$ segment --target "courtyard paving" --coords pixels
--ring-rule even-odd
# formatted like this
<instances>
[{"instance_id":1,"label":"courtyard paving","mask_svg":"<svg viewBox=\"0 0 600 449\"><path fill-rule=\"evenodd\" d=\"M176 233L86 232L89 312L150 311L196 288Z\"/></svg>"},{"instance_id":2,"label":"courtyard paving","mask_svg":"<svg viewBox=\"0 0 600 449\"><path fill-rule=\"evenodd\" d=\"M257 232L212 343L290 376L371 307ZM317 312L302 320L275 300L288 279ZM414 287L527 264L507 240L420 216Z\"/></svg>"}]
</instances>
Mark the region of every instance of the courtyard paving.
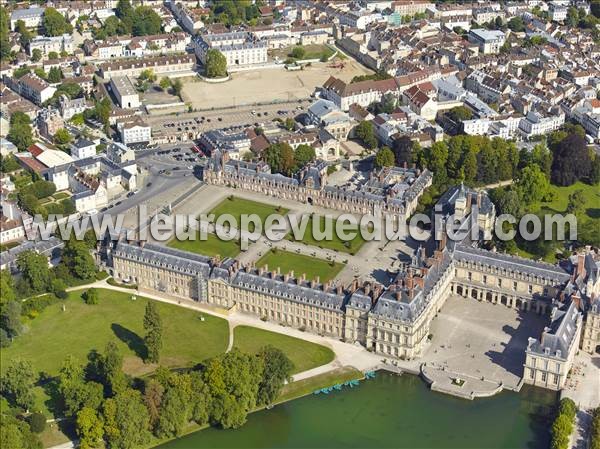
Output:
<instances>
[{"instance_id":1,"label":"courtyard paving","mask_svg":"<svg viewBox=\"0 0 600 449\"><path fill-rule=\"evenodd\" d=\"M433 337L430 345L421 361L431 363L454 372L495 382L502 382L505 388L518 390L521 379L525 357L524 351L529 337L539 337L546 323L546 318L531 312L524 312L504 306L459 297L451 296L446 302L438 316L432 322L431 331Z\"/></svg>"}]
</instances>

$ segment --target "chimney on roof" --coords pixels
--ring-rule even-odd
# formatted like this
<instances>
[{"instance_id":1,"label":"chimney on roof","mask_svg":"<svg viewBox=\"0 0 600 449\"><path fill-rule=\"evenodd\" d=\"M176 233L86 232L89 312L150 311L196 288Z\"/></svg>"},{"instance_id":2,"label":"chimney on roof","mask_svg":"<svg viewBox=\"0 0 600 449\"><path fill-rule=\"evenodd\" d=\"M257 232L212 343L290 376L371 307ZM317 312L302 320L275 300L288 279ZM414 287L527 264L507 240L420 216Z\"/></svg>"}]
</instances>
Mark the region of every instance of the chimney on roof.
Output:
<instances>
[{"instance_id":1,"label":"chimney on roof","mask_svg":"<svg viewBox=\"0 0 600 449\"><path fill-rule=\"evenodd\" d=\"M402 300L401 299L401 291L399 290L395 292L395 299L398 301Z\"/></svg>"},{"instance_id":2,"label":"chimney on roof","mask_svg":"<svg viewBox=\"0 0 600 449\"><path fill-rule=\"evenodd\" d=\"M352 282L352 284L351 288L352 292L356 291L358 288L358 279L355 278Z\"/></svg>"},{"instance_id":3,"label":"chimney on roof","mask_svg":"<svg viewBox=\"0 0 600 449\"><path fill-rule=\"evenodd\" d=\"M480 209L481 207L482 196L482 192L480 191L478 191L477 194L477 208Z\"/></svg>"},{"instance_id":4,"label":"chimney on roof","mask_svg":"<svg viewBox=\"0 0 600 449\"><path fill-rule=\"evenodd\" d=\"M318 276L317 275L315 279L317 284L321 283L320 282L320 277Z\"/></svg>"},{"instance_id":5,"label":"chimney on roof","mask_svg":"<svg viewBox=\"0 0 600 449\"><path fill-rule=\"evenodd\" d=\"M414 286L414 280L413 276L412 271L409 271L406 277L405 282L406 287L408 290L412 290Z\"/></svg>"},{"instance_id":6,"label":"chimney on roof","mask_svg":"<svg viewBox=\"0 0 600 449\"><path fill-rule=\"evenodd\" d=\"M302 282L305 282L306 280L306 275L307 274L303 273L301 279Z\"/></svg>"},{"instance_id":7,"label":"chimney on roof","mask_svg":"<svg viewBox=\"0 0 600 449\"><path fill-rule=\"evenodd\" d=\"M577 276L580 277L585 278L586 273L585 264L585 253L579 253L577 257Z\"/></svg>"},{"instance_id":8,"label":"chimney on roof","mask_svg":"<svg viewBox=\"0 0 600 449\"><path fill-rule=\"evenodd\" d=\"M343 289L342 285L338 285L336 289L336 293L339 295L342 295L343 291Z\"/></svg>"},{"instance_id":9,"label":"chimney on roof","mask_svg":"<svg viewBox=\"0 0 600 449\"><path fill-rule=\"evenodd\" d=\"M278 265L276 272L277 270L277 275L280 275L281 273L280 267Z\"/></svg>"}]
</instances>

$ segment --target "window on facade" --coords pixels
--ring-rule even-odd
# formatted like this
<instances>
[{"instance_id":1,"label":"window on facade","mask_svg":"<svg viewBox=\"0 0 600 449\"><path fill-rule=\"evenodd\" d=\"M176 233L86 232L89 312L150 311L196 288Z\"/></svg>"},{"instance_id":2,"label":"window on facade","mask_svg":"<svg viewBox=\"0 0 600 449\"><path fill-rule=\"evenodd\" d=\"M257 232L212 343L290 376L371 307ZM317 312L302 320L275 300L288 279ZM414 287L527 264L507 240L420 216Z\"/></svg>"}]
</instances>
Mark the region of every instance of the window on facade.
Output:
<instances>
[{"instance_id":1,"label":"window on facade","mask_svg":"<svg viewBox=\"0 0 600 449\"><path fill-rule=\"evenodd\" d=\"M544 382L546 381L546 373L544 372L542 372L541 377L541 381Z\"/></svg>"}]
</instances>

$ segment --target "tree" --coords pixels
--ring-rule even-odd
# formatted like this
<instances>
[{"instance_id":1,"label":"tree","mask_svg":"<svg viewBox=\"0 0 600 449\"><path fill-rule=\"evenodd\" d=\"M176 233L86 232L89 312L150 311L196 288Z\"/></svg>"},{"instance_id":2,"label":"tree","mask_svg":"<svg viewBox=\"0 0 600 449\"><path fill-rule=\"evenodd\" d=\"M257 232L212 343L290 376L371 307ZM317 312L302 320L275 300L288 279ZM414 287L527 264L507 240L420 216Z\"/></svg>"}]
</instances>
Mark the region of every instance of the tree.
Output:
<instances>
[{"instance_id":1,"label":"tree","mask_svg":"<svg viewBox=\"0 0 600 449\"><path fill-rule=\"evenodd\" d=\"M40 49L34 48L36 49L33 49L31 57L32 62L36 62L40 61L42 57L42 53Z\"/></svg>"},{"instance_id":2,"label":"tree","mask_svg":"<svg viewBox=\"0 0 600 449\"><path fill-rule=\"evenodd\" d=\"M62 128L57 130L53 138L55 143L58 145L64 145L69 143L72 139L72 137L68 130L64 129L66 128Z\"/></svg>"},{"instance_id":3,"label":"tree","mask_svg":"<svg viewBox=\"0 0 600 449\"><path fill-rule=\"evenodd\" d=\"M161 30L161 18L150 6L139 6L133 11L132 34L135 36L140 36L160 34Z\"/></svg>"},{"instance_id":4,"label":"tree","mask_svg":"<svg viewBox=\"0 0 600 449\"><path fill-rule=\"evenodd\" d=\"M385 146L379 150L376 155L375 160L375 165L377 168L388 167L394 166L395 157L394 154L390 148Z\"/></svg>"},{"instance_id":5,"label":"tree","mask_svg":"<svg viewBox=\"0 0 600 449\"><path fill-rule=\"evenodd\" d=\"M43 413L37 412L33 412L29 419L29 423L31 431L35 433L40 433L44 431L46 424L46 418Z\"/></svg>"},{"instance_id":6,"label":"tree","mask_svg":"<svg viewBox=\"0 0 600 449\"><path fill-rule=\"evenodd\" d=\"M10 19L9 14L4 5L0 5L0 60L6 60L10 55L10 46L9 42L10 34Z\"/></svg>"},{"instance_id":7,"label":"tree","mask_svg":"<svg viewBox=\"0 0 600 449\"><path fill-rule=\"evenodd\" d=\"M112 104L109 98L105 97L100 101L96 103L94 109L94 114L98 121L99 121L106 127L104 128L108 130L110 113L112 109Z\"/></svg>"},{"instance_id":8,"label":"tree","mask_svg":"<svg viewBox=\"0 0 600 449\"><path fill-rule=\"evenodd\" d=\"M118 347L115 342L112 340L107 343L104 355L101 360L101 365L102 373L101 382L105 385L106 396L113 396L125 390L127 382L122 370L123 362L123 357Z\"/></svg>"},{"instance_id":9,"label":"tree","mask_svg":"<svg viewBox=\"0 0 600 449\"><path fill-rule=\"evenodd\" d=\"M301 144L296 149L294 155L295 165L295 169L297 170L303 167L309 163L315 160L316 154L314 148L309 145Z\"/></svg>"},{"instance_id":10,"label":"tree","mask_svg":"<svg viewBox=\"0 0 600 449\"><path fill-rule=\"evenodd\" d=\"M51 60L58 59L59 56L57 52L53 51L52 51L48 53L48 59Z\"/></svg>"},{"instance_id":11,"label":"tree","mask_svg":"<svg viewBox=\"0 0 600 449\"><path fill-rule=\"evenodd\" d=\"M25 410L29 410L34 405L35 399L33 392L34 383L36 379L30 362L23 360L18 359L11 361L1 379L0 390L2 394L12 406L20 407Z\"/></svg>"},{"instance_id":12,"label":"tree","mask_svg":"<svg viewBox=\"0 0 600 449\"><path fill-rule=\"evenodd\" d=\"M28 123L24 123L18 122L10 125L9 131L7 137L20 151L26 150L33 142L33 137L31 125Z\"/></svg>"},{"instance_id":13,"label":"tree","mask_svg":"<svg viewBox=\"0 0 600 449\"><path fill-rule=\"evenodd\" d=\"M516 183L516 187L521 199L525 205L535 204L545 198L548 194L550 190L550 185L548 180L538 165L531 165L523 168L520 178Z\"/></svg>"},{"instance_id":14,"label":"tree","mask_svg":"<svg viewBox=\"0 0 600 449\"><path fill-rule=\"evenodd\" d=\"M71 33L73 29L69 22L66 19L66 18L55 9L50 7L47 7L44 12L43 21L43 25L46 36L59 36L67 33Z\"/></svg>"},{"instance_id":15,"label":"tree","mask_svg":"<svg viewBox=\"0 0 600 449\"><path fill-rule=\"evenodd\" d=\"M162 321L157 309L154 301L149 300L146 306L144 318L144 329L146 333L144 340L146 345L147 355L146 360L152 363L158 363L160 356L160 351L162 347Z\"/></svg>"},{"instance_id":16,"label":"tree","mask_svg":"<svg viewBox=\"0 0 600 449\"><path fill-rule=\"evenodd\" d=\"M377 140L375 136L374 131L373 124L369 121L362 121L356 128L356 135L369 149L373 149L377 147Z\"/></svg>"},{"instance_id":17,"label":"tree","mask_svg":"<svg viewBox=\"0 0 600 449\"><path fill-rule=\"evenodd\" d=\"M91 279L95 277L96 271L96 266L93 258L91 255L88 247L84 241L78 240L73 236L66 242L63 252L61 264L67 267L72 276L81 279Z\"/></svg>"},{"instance_id":18,"label":"tree","mask_svg":"<svg viewBox=\"0 0 600 449\"><path fill-rule=\"evenodd\" d=\"M225 56L217 49L211 49L207 51L206 57L205 72L207 77L212 78L221 78L227 76L227 60Z\"/></svg>"},{"instance_id":19,"label":"tree","mask_svg":"<svg viewBox=\"0 0 600 449\"><path fill-rule=\"evenodd\" d=\"M103 426L104 424L101 416L93 409L89 407L84 407L77 413L76 424L76 431L79 438L79 447L82 449L89 449L97 447L103 438L104 432Z\"/></svg>"},{"instance_id":20,"label":"tree","mask_svg":"<svg viewBox=\"0 0 600 449\"><path fill-rule=\"evenodd\" d=\"M302 46L296 46L293 50L292 49L291 56L296 59L302 59L305 57L306 51Z\"/></svg>"},{"instance_id":21,"label":"tree","mask_svg":"<svg viewBox=\"0 0 600 449\"><path fill-rule=\"evenodd\" d=\"M457 123L461 123L466 120L470 120L473 116L472 111L468 108L464 106L458 106L451 109L447 114L453 121Z\"/></svg>"},{"instance_id":22,"label":"tree","mask_svg":"<svg viewBox=\"0 0 600 449\"><path fill-rule=\"evenodd\" d=\"M272 171L279 173L290 174L295 164L294 151L288 143L277 143L269 146L262 154L263 160L270 166Z\"/></svg>"},{"instance_id":23,"label":"tree","mask_svg":"<svg viewBox=\"0 0 600 449\"><path fill-rule=\"evenodd\" d=\"M506 214L511 215L517 218L521 216L521 199L516 189L512 187L508 188L504 188L500 187L491 191L490 194L491 199L498 210L499 214Z\"/></svg>"},{"instance_id":24,"label":"tree","mask_svg":"<svg viewBox=\"0 0 600 449\"><path fill-rule=\"evenodd\" d=\"M162 438L169 437L180 436L187 421L188 421L189 399L190 399L181 386L172 386L167 390L162 398L161 405L161 410L157 424L157 436Z\"/></svg>"},{"instance_id":25,"label":"tree","mask_svg":"<svg viewBox=\"0 0 600 449\"><path fill-rule=\"evenodd\" d=\"M569 134L563 139L551 146L553 153L553 160L551 172L551 179L553 184L564 186L568 186L589 175L592 163L586 143L585 138L575 131Z\"/></svg>"},{"instance_id":26,"label":"tree","mask_svg":"<svg viewBox=\"0 0 600 449\"><path fill-rule=\"evenodd\" d=\"M295 123L296 123L294 119L290 117L289 117L285 119L284 126L288 131L293 131L295 128Z\"/></svg>"},{"instance_id":27,"label":"tree","mask_svg":"<svg viewBox=\"0 0 600 449\"><path fill-rule=\"evenodd\" d=\"M161 88L161 89L166 91L171 85L171 81L168 77L164 77L160 80L159 85Z\"/></svg>"},{"instance_id":28,"label":"tree","mask_svg":"<svg viewBox=\"0 0 600 449\"><path fill-rule=\"evenodd\" d=\"M236 428L244 424L248 412L255 408L260 383L262 379L263 366L262 359L242 353L236 349L212 359L208 362L203 371L203 378L210 392L212 399L210 412L211 420L225 428Z\"/></svg>"},{"instance_id":29,"label":"tree","mask_svg":"<svg viewBox=\"0 0 600 449\"><path fill-rule=\"evenodd\" d=\"M144 391L144 402L148 411L151 429L155 427L158 421L160 415L162 399L165 389L158 381L151 379L146 383Z\"/></svg>"},{"instance_id":30,"label":"tree","mask_svg":"<svg viewBox=\"0 0 600 449\"><path fill-rule=\"evenodd\" d=\"M600 18L600 0L592 0L591 4L590 5L590 11L593 16L597 18Z\"/></svg>"},{"instance_id":31,"label":"tree","mask_svg":"<svg viewBox=\"0 0 600 449\"><path fill-rule=\"evenodd\" d=\"M86 406L94 410L99 408L104 397L103 386L99 383L92 381L86 381L83 368L73 356L69 355L63 363L59 371L58 382L58 388L62 401L62 406L65 416L72 418L76 418L78 412Z\"/></svg>"},{"instance_id":32,"label":"tree","mask_svg":"<svg viewBox=\"0 0 600 449\"><path fill-rule=\"evenodd\" d=\"M581 189L574 192L569 195L568 200L567 212L577 215L585 212L585 207L586 203L585 192Z\"/></svg>"},{"instance_id":33,"label":"tree","mask_svg":"<svg viewBox=\"0 0 600 449\"><path fill-rule=\"evenodd\" d=\"M285 382L290 380L291 374L294 368L294 365L284 352L277 348L270 346L266 346L259 350L258 357L262 359L264 368L261 383L260 381L257 397L257 402L259 405L264 404L270 404L277 399Z\"/></svg>"},{"instance_id":34,"label":"tree","mask_svg":"<svg viewBox=\"0 0 600 449\"><path fill-rule=\"evenodd\" d=\"M182 81L179 79L174 79L176 80L172 81L171 85L173 89L173 93L178 96L181 97L181 96L183 85Z\"/></svg>"},{"instance_id":35,"label":"tree","mask_svg":"<svg viewBox=\"0 0 600 449\"><path fill-rule=\"evenodd\" d=\"M90 288L90 289L86 291L82 294L82 297L87 305L94 305L98 304L99 300L98 290L94 288Z\"/></svg>"},{"instance_id":36,"label":"tree","mask_svg":"<svg viewBox=\"0 0 600 449\"><path fill-rule=\"evenodd\" d=\"M47 79L49 83L58 83L62 81L63 76L62 72L59 67L53 66L55 67L50 68Z\"/></svg>"},{"instance_id":37,"label":"tree","mask_svg":"<svg viewBox=\"0 0 600 449\"><path fill-rule=\"evenodd\" d=\"M0 328L5 331L7 338L11 339L21 334L23 327L21 321L21 313L22 307L20 302L15 299L6 301L3 297L1 308L0 306Z\"/></svg>"},{"instance_id":38,"label":"tree","mask_svg":"<svg viewBox=\"0 0 600 449\"><path fill-rule=\"evenodd\" d=\"M410 163L414 157L412 156L413 150L413 142L409 136L405 135L398 139L394 140L393 146L393 150L395 158L395 163L397 166L401 166L405 163Z\"/></svg>"},{"instance_id":39,"label":"tree","mask_svg":"<svg viewBox=\"0 0 600 449\"><path fill-rule=\"evenodd\" d=\"M392 93L387 93L382 96L381 101L375 103L371 105L374 114L386 113L389 114L393 113L396 109L397 101L396 97Z\"/></svg>"},{"instance_id":40,"label":"tree","mask_svg":"<svg viewBox=\"0 0 600 449\"><path fill-rule=\"evenodd\" d=\"M35 293L45 291L46 287L50 284L51 274L49 269L47 257L32 250L27 250L18 255L17 260L17 266L22 275L22 277L29 285Z\"/></svg>"},{"instance_id":41,"label":"tree","mask_svg":"<svg viewBox=\"0 0 600 449\"><path fill-rule=\"evenodd\" d=\"M0 297L0 307L2 304L6 304L14 300L16 297L14 289L14 280L9 270L5 269L0 271L0 291L3 293Z\"/></svg>"},{"instance_id":42,"label":"tree","mask_svg":"<svg viewBox=\"0 0 600 449\"><path fill-rule=\"evenodd\" d=\"M138 78L140 80L146 80L152 82L156 81L157 77L155 73L154 73L152 69L145 69L147 70L143 70Z\"/></svg>"},{"instance_id":43,"label":"tree","mask_svg":"<svg viewBox=\"0 0 600 449\"><path fill-rule=\"evenodd\" d=\"M523 32L525 29L525 24L522 17L520 16L515 16L508 21L507 25L509 29L515 32Z\"/></svg>"},{"instance_id":44,"label":"tree","mask_svg":"<svg viewBox=\"0 0 600 449\"><path fill-rule=\"evenodd\" d=\"M103 406L103 414L105 438L110 448L129 449L147 444L150 438L149 425L149 417L148 412L143 402L139 390L128 389L106 400Z\"/></svg>"},{"instance_id":45,"label":"tree","mask_svg":"<svg viewBox=\"0 0 600 449\"><path fill-rule=\"evenodd\" d=\"M84 117L83 113L77 113L72 116L70 120L71 123L76 126L83 126L84 124Z\"/></svg>"},{"instance_id":46,"label":"tree","mask_svg":"<svg viewBox=\"0 0 600 449\"><path fill-rule=\"evenodd\" d=\"M577 27L577 26L579 22L579 13L577 8L575 7L569 7L567 11L567 16L565 22L569 27Z\"/></svg>"},{"instance_id":47,"label":"tree","mask_svg":"<svg viewBox=\"0 0 600 449\"><path fill-rule=\"evenodd\" d=\"M32 39L33 39L34 35L27 28L24 21L19 19L16 23L16 30L20 35L19 42L22 47L26 48Z\"/></svg>"},{"instance_id":48,"label":"tree","mask_svg":"<svg viewBox=\"0 0 600 449\"><path fill-rule=\"evenodd\" d=\"M0 447L8 449L41 449L42 445L36 435L32 434L28 424L26 422L16 418L9 413L2 413L2 422L0 426Z\"/></svg>"}]
</instances>

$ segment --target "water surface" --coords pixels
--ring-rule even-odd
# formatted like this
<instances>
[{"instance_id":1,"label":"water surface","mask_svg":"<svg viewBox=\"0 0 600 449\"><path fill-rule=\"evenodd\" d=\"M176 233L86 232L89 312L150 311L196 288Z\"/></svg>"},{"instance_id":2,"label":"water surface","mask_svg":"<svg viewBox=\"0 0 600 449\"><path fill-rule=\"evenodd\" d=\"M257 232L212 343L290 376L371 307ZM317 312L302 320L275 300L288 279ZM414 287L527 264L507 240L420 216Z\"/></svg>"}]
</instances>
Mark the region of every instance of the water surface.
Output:
<instances>
[{"instance_id":1,"label":"water surface","mask_svg":"<svg viewBox=\"0 0 600 449\"><path fill-rule=\"evenodd\" d=\"M335 448L471 448L486 449L491 448L548 449L550 419L556 399L555 393L526 386L520 393L504 392L491 398L468 401L430 391L421 379L410 375L398 376L379 372L374 380L364 381L354 389L345 388L327 395L312 395L249 415L247 423L241 428L234 430L206 429L162 445L162 449L189 449L312 448L316 449Z\"/></svg>"}]
</instances>

